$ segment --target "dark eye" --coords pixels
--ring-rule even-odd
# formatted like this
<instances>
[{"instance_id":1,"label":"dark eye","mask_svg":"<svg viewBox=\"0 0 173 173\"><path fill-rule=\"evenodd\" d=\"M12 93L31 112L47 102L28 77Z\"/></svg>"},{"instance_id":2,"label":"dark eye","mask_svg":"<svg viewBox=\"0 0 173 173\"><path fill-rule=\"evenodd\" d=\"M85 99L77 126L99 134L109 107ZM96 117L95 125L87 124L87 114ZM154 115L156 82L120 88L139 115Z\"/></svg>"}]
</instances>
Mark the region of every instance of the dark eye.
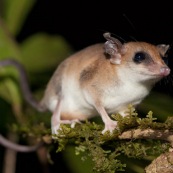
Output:
<instances>
[{"instance_id":1,"label":"dark eye","mask_svg":"<svg viewBox=\"0 0 173 173\"><path fill-rule=\"evenodd\" d=\"M140 63L146 59L146 57L145 53L141 52L137 52L139 53L136 53L133 59L135 63Z\"/></svg>"}]
</instances>

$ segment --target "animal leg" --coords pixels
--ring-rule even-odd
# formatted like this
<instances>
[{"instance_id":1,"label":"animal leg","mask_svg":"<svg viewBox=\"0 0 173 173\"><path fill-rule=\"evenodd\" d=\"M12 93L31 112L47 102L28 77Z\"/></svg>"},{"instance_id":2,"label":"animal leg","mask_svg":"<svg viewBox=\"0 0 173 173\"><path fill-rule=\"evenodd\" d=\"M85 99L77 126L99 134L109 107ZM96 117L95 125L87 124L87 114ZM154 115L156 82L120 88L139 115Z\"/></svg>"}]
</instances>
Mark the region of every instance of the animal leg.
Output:
<instances>
[{"instance_id":1,"label":"animal leg","mask_svg":"<svg viewBox=\"0 0 173 173\"><path fill-rule=\"evenodd\" d=\"M103 131L102 132L103 135L106 131L110 131L111 134L113 131L117 126L117 122L111 119L107 113L104 107L99 104L98 104L94 107L96 107L96 109L101 116L103 123L104 121L105 127Z\"/></svg>"},{"instance_id":2,"label":"animal leg","mask_svg":"<svg viewBox=\"0 0 173 173\"><path fill-rule=\"evenodd\" d=\"M52 134L58 134L58 130L60 129L60 125L63 124L70 124L72 129L73 128L74 128L76 123L81 123L78 119L68 120L63 120L59 119L61 118L61 106L62 100L59 100L57 104L54 112L52 116L51 122L52 128L51 126L52 131Z\"/></svg>"}]
</instances>

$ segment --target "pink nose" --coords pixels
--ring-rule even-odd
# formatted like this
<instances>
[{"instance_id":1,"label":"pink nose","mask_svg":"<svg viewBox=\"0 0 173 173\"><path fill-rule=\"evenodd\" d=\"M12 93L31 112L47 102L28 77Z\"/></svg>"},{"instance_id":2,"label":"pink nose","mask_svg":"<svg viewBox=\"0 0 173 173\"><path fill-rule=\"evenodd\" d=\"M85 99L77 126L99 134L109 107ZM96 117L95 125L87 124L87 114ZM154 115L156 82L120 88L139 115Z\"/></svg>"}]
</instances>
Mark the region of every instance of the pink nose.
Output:
<instances>
[{"instance_id":1,"label":"pink nose","mask_svg":"<svg viewBox=\"0 0 173 173\"><path fill-rule=\"evenodd\" d=\"M170 74L170 68L166 67L162 67L160 70L160 74L163 76L166 76Z\"/></svg>"}]
</instances>

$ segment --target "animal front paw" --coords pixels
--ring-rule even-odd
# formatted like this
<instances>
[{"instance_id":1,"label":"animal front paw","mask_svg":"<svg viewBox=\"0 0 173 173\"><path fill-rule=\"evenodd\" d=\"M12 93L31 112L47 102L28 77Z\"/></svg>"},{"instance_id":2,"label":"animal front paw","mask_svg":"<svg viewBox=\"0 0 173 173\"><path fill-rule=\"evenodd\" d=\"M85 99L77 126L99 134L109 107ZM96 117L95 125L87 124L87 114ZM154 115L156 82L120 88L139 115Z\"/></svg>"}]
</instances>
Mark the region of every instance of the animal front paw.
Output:
<instances>
[{"instance_id":1,"label":"animal front paw","mask_svg":"<svg viewBox=\"0 0 173 173\"><path fill-rule=\"evenodd\" d=\"M105 123L105 127L103 131L102 132L103 135L106 131L109 131L111 134L116 127L117 129L117 122L110 119L110 120Z\"/></svg>"}]
</instances>

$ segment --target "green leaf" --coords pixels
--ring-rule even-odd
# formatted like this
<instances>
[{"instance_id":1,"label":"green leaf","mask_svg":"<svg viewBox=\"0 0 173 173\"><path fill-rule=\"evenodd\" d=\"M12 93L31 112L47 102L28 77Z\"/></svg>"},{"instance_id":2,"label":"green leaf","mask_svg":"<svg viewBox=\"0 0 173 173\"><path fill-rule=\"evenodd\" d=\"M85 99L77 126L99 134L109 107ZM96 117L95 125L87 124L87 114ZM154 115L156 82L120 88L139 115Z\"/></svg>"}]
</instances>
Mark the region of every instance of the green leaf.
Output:
<instances>
[{"instance_id":1,"label":"green leaf","mask_svg":"<svg viewBox=\"0 0 173 173\"><path fill-rule=\"evenodd\" d=\"M22 62L28 71L37 72L41 70L47 70L53 67L56 67L58 64L60 62L69 55L72 51L71 47L69 45L65 40L65 39L60 36L55 35L53 36L49 35L45 33L39 33L32 36L27 39L21 44L22 56Z\"/></svg>"},{"instance_id":2,"label":"green leaf","mask_svg":"<svg viewBox=\"0 0 173 173\"><path fill-rule=\"evenodd\" d=\"M1 81L0 84L0 96L3 98L9 103L13 105L13 109L14 108L16 107L16 108L20 107L21 103L21 100L20 93L18 85L14 83L14 81L8 78L5 78L7 79L3 80L3 84Z\"/></svg>"},{"instance_id":3,"label":"green leaf","mask_svg":"<svg viewBox=\"0 0 173 173\"><path fill-rule=\"evenodd\" d=\"M0 59L8 58L10 57L16 59L14 58L19 58L20 56L20 48L19 48L17 43L15 41L10 35L8 30L7 30L6 26L3 22L1 18L0 19Z\"/></svg>"},{"instance_id":4,"label":"green leaf","mask_svg":"<svg viewBox=\"0 0 173 173\"><path fill-rule=\"evenodd\" d=\"M3 18L5 22L6 23L9 30L12 35L16 36L20 31L26 18L27 18L28 14L29 13L36 2L36 0L3 0L3 5L4 9L3 14Z\"/></svg>"},{"instance_id":5,"label":"green leaf","mask_svg":"<svg viewBox=\"0 0 173 173\"><path fill-rule=\"evenodd\" d=\"M21 103L20 96L18 88L18 86L12 79L18 78L18 74L16 70L16 69L9 67L11 68L6 67L2 67L1 69L0 67L0 96L10 103L14 105L18 105ZM8 29L7 31L6 27L0 18L0 60L8 58L20 59L20 48L19 48L17 43L12 38L9 34ZM5 80L2 80L2 78L10 77L8 76L12 77L11 79L9 78Z\"/></svg>"}]
</instances>

